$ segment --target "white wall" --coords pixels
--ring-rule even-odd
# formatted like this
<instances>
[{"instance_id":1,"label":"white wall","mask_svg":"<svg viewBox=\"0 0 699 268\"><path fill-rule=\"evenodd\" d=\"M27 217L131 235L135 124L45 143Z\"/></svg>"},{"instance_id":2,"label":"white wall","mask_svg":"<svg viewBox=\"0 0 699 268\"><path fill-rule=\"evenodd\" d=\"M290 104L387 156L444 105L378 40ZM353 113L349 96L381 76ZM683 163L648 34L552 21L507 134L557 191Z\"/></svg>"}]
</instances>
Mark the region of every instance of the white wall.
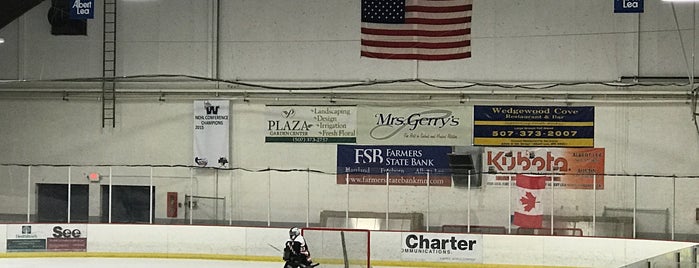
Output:
<instances>
[{"instance_id":1,"label":"white wall","mask_svg":"<svg viewBox=\"0 0 699 268\"><path fill-rule=\"evenodd\" d=\"M218 7L220 18L216 20L216 1L180 0L156 1L118 1L117 75L178 74L214 77L217 67L222 79L263 80L351 80L413 78L482 81L611 81L623 76L687 76L687 71L671 5L661 1L646 1L643 14L614 14L612 4L604 0L585 1L565 0L529 1L518 0L474 1L472 29L472 59L440 62L391 61L359 58L360 2L348 0L257 1L241 0L223 0ZM44 2L4 28L0 32L6 43L0 46L0 79L39 79L93 77L101 76L102 7L97 3L95 19L88 20L88 36L52 36L46 14L51 2ZM688 56L692 50L692 4L676 4L676 12Z\"/></svg>"},{"instance_id":2,"label":"white wall","mask_svg":"<svg viewBox=\"0 0 699 268\"><path fill-rule=\"evenodd\" d=\"M52 163L93 164L97 162L113 164L186 164L190 162L192 146L191 120L192 106L191 100L159 102L154 98L134 101L122 100L119 104L117 119L118 127L114 129L102 129L99 111L100 101L96 100L23 100L1 99L0 123L4 126L0 131L5 138L0 143L7 150L0 157L3 163ZM688 106L679 104L640 104L620 106L597 105L595 111L595 147L606 148L607 172L612 173L664 174L687 175L696 174L697 168L693 160L699 158L696 134ZM270 144L264 142L264 103L250 103L234 101L232 105L231 150L235 165L253 168L265 168L271 166L281 168L309 168L334 172L334 162L334 144ZM301 150L321 151L325 154L301 152ZM472 118L466 118L464 124L472 124Z\"/></svg>"},{"instance_id":3,"label":"white wall","mask_svg":"<svg viewBox=\"0 0 699 268\"><path fill-rule=\"evenodd\" d=\"M246 0L221 0L217 11L214 0L172 0L164 1L119 1L117 75L180 74L230 79L276 81L285 86L297 80L334 81L413 78L508 82L545 81L611 81L623 76L687 76L685 64L671 6L663 1L646 1L644 14L613 14L610 0L474 1L472 59L443 62L387 61L359 57L359 1L343 0L262 1ZM158 101L156 94L140 99L119 99L116 128L101 128L99 99L18 99L0 97L0 163L47 164L150 164L189 165L192 145L191 99ZM606 172L623 174L698 175L699 145L689 103L672 104L595 103L595 146L606 148ZM336 185L331 175L311 174L313 198L309 201L297 194L289 199L275 199L289 192L306 193L306 174L234 172L232 184L214 185L211 172L196 173L197 184L188 185L188 170L179 170L156 180L160 203L166 190L212 196L216 186L233 201L233 219L306 222L306 216L291 209L311 206L308 219L317 223L320 209L384 211L386 195L382 188L358 186L359 194L345 201L346 188ZM88 36L52 36L46 16L50 2L46 1L0 30L7 43L0 45L0 79L26 79L81 78L101 76L101 7L96 8L96 18L88 22ZM307 168L335 172L335 146L330 144L266 144L263 139L264 105L271 102L234 102L232 107L231 136L232 166L248 168ZM681 178L673 189L669 179L642 179L639 184L640 198L634 194L631 177L617 177L606 180L606 189L597 193L596 208L590 191L572 191L556 199L573 202L554 208L557 215L588 215L607 206L631 208L636 197L641 208L654 209L677 208L676 232L699 233L699 226L693 216L699 197L692 191L697 182ZM466 221L464 204L467 193L462 189L432 189L430 193L416 187L395 188L390 197L392 209L423 212L429 208L417 196L432 196L430 219L431 223L462 224ZM508 225L509 214L498 214L507 203L502 189L473 189L473 224ZM26 212L24 169L2 169L4 181L0 193L4 213ZM687 52L693 51L692 5L675 5ZM38 182L63 181L65 170L34 171ZM76 183L90 169L73 172ZM116 170L118 176L132 171ZM398 86L407 93L413 88ZM666 197L677 194L675 202ZM624 88L604 88L623 92ZM583 86L566 90L590 89ZM214 13L221 13L217 23ZM515 101L488 104L511 104ZM133 182L133 177L120 182Z\"/></svg>"},{"instance_id":4,"label":"white wall","mask_svg":"<svg viewBox=\"0 0 699 268\"><path fill-rule=\"evenodd\" d=\"M193 172L194 183L190 183L188 168L155 168L153 184L156 188L156 217L164 217L165 192L178 191L182 202L184 195L225 196L234 220L249 220L265 222L318 222L322 210L382 211L427 213L431 225L466 224L468 190L459 188L423 187L392 187L389 196L383 186L352 186L348 204L347 187L335 184L336 148L334 144L270 144L264 142L264 103L236 102L232 104L231 149L231 166L255 170L267 168L320 170L328 174L297 172L271 172L221 171L217 185L212 171ZM50 164L173 165L189 165L192 155L192 101L123 101L120 105L117 128L101 129L99 120L97 100L8 100L0 100L0 122L1 148L0 163ZM687 107L680 105L650 105L595 106L595 146L606 149L606 173L613 174L695 175L699 173L697 142ZM694 211L699 198L694 192L697 180L689 178L676 179L674 188L672 178L639 178L635 195L633 176L607 176L604 191L570 190L556 192L555 215L576 216L600 216L605 207L633 208L636 199L638 209L676 209L675 232L690 234L699 233L699 227L694 218ZM509 226L508 190L504 188L485 187L471 190L471 224ZM27 169L14 167L2 169L3 182L0 188L0 199L7 199L2 212L26 213ZM115 185L149 185L150 168L118 168L113 169ZM67 168L33 168L32 183L67 182ZM87 183L84 174L98 172L106 176L109 171L104 167L85 167L72 170L71 183ZM423 200L430 197L430 208ZM468 118L463 124L473 124ZM543 200L550 200L546 192ZM672 195L678 196L673 204Z\"/></svg>"}]
</instances>

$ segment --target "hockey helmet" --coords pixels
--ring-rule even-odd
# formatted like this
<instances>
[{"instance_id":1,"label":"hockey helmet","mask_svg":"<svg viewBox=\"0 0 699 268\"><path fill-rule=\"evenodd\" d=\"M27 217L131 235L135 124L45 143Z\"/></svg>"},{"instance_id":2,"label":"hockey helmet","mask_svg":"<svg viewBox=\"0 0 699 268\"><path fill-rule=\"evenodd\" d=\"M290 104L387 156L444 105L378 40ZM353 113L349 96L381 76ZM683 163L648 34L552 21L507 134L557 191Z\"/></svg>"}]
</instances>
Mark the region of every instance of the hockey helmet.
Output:
<instances>
[{"instance_id":1,"label":"hockey helmet","mask_svg":"<svg viewBox=\"0 0 699 268\"><path fill-rule=\"evenodd\" d=\"M294 239L300 235L301 233L300 229L296 227L292 227L289 231L289 233L290 239Z\"/></svg>"}]
</instances>

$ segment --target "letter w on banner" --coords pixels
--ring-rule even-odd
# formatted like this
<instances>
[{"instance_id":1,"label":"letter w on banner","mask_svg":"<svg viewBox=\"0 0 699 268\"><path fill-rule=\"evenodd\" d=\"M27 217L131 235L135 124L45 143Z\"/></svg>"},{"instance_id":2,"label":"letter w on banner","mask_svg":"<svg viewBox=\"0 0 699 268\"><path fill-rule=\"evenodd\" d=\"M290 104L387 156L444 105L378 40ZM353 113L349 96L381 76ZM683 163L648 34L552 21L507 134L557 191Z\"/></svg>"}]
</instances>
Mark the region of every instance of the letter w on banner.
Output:
<instances>
[{"instance_id":1,"label":"letter w on banner","mask_svg":"<svg viewBox=\"0 0 699 268\"><path fill-rule=\"evenodd\" d=\"M520 174L516 174L516 185L518 188L519 196L514 214L513 224L526 228L541 228L543 219L543 211L541 199L542 193L546 186L547 177L543 176L531 176Z\"/></svg>"}]
</instances>

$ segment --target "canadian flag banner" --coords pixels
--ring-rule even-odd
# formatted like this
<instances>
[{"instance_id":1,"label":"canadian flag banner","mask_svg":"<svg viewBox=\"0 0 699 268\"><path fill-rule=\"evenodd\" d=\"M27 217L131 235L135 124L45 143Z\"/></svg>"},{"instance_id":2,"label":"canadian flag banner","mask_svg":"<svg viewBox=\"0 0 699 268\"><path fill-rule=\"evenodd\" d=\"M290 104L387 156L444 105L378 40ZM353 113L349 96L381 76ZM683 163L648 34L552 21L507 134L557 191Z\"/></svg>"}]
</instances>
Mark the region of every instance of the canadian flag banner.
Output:
<instances>
[{"instance_id":1,"label":"canadian flag banner","mask_svg":"<svg viewBox=\"0 0 699 268\"><path fill-rule=\"evenodd\" d=\"M516 174L516 186L518 187L519 197L514 214L513 224L526 228L542 228L543 212L542 204L540 200L542 193L546 186L547 176L531 176L520 174Z\"/></svg>"}]
</instances>

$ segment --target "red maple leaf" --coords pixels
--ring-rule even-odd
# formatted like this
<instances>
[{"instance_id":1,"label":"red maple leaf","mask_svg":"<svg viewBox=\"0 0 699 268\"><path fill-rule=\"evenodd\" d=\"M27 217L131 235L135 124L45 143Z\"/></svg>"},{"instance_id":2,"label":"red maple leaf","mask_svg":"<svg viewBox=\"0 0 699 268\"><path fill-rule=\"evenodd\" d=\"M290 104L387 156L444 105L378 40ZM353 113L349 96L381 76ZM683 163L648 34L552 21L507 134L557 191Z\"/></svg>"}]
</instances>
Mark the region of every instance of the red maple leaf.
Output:
<instances>
[{"instance_id":1,"label":"red maple leaf","mask_svg":"<svg viewBox=\"0 0 699 268\"><path fill-rule=\"evenodd\" d=\"M524 210L528 212L532 210L536 205L536 196L535 196L530 192L526 192L526 194L520 198L520 201L523 206L524 204Z\"/></svg>"}]
</instances>

